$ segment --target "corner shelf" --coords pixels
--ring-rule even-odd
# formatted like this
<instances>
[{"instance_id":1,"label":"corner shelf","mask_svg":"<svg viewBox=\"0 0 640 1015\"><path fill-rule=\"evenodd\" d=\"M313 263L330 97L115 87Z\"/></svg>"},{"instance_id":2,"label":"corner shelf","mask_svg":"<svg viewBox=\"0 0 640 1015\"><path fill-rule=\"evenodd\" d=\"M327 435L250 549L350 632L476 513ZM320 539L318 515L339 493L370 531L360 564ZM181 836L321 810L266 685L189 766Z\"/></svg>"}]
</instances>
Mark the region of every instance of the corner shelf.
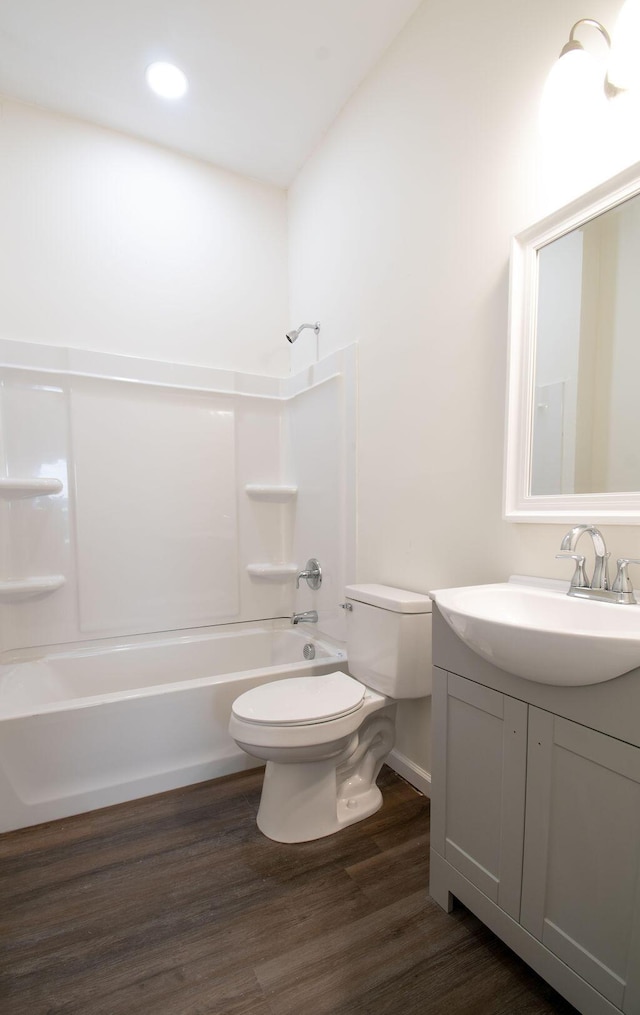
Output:
<instances>
[{"instance_id":1,"label":"corner shelf","mask_svg":"<svg viewBox=\"0 0 640 1015\"><path fill-rule=\"evenodd\" d=\"M245 484L245 490L249 497L253 499L265 501L282 502L289 501L293 499L297 496L298 490L297 486L284 484Z\"/></svg>"},{"instance_id":2,"label":"corner shelf","mask_svg":"<svg viewBox=\"0 0 640 1015\"><path fill-rule=\"evenodd\" d=\"M63 488L62 482L56 478L14 479L0 477L0 497L7 499L13 499L30 498L45 495L51 495L59 493Z\"/></svg>"},{"instance_id":3,"label":"corner shelf","mask_svg":"<svg viewBox=\"0 0 640 1015\"><path fill-rule=\"evenodd\" d=\"M294 577L298 573L298 568L296 564L285 564L256 563L247 565L246 569L251 577L276 581L286 581Z\"/></svg>"},{"instance_id":4,"label":"corner shelf","mask_svg":"<svg viewBox=\"0 0 640 1015\"><path fill-rule=\"evenodd\" d=\"M15 579L0 581L0 603L18 603L42 595L54 592L63 586L66 580L64 576L58 575L35 577L24 579Z\"/></svg>"}]
</instances>

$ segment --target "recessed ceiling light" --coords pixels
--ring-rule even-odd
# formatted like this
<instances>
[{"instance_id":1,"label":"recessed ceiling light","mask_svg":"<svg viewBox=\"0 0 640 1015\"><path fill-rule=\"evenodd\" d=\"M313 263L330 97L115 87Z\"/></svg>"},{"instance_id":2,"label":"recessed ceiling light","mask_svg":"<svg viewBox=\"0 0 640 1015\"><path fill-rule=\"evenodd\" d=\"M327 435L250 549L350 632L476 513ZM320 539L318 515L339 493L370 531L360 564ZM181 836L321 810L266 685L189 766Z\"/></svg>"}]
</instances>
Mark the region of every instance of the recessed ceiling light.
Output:
<instances>
[{"instance_id":1,"label":"recessed ceiling light","mask_svg":"<svg viewBox=\"0 0 640 1015\"><path fill-rule=\"evenodd\" d=\"M146 79L149 86L155 93L164 98L175 99L182 97L188 91L188 82L184 73L177 67L171 64L163 62L157 62L150 65L146 70Z\"/></svg>"}]
</instances>

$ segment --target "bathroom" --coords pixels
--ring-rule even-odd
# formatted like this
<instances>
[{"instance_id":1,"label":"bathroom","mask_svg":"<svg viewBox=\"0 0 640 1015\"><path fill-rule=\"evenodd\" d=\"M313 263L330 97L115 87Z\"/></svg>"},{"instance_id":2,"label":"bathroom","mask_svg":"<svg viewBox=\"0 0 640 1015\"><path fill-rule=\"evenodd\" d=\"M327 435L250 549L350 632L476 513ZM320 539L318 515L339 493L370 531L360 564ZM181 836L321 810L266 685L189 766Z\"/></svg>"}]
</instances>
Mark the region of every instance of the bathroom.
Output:
<instances>
[{"instance_id":1,"label":"bathroom","mask_svg":"<svg viewBox=\"0 0 640 1015\"><path fill-rule=\"evenodd\" d=\"M210 388L224 391L232 373L253 379L254 390L296 403L296 382L323 397L332 386L313 387L330 374L357 370L357 403L340 387L340 471L328 479L337 533L304 527L301 466L312 461L304 439L317 440L318 427L302 421L298 449L286 444L287 424L273 419L273 473L245 470L240 484L299 483L295 525L287 526L293 505L242 501L248 517L265 510L242 559L243 566L278 561L302 567L309 556L325 566L326 635L341 638L339 606L349 582L377 582L426 594L431 589L503 580L514 573L566 578L566 563L554 559L567 525L505 522L502 505L510 243L514 234L640 158L640 122L631 110L576 136L568 129L551 139L539 130L540 102L547 76L574 21L591 16L610 28L619 14L621 0L599 0L588 8L575 2L424 3L381 4L378 49L301 157L278 162L285 144L263 138L270 163L258 171L244 153L244 169L185 155L132 136L126 126L91 124L79 101L74 116L57 113L54 86L84 29L78 3L64 6L78 34L67 36L59 13L54 54L36 28L47 4L12 4L14 22L0 24L7 45L31 12L34 41L44 60L34 73L50 79L50 103L14 95L9 58L20 63L19 45L9 49L0 78L2 286L0 339L28 356L30 344L76 351L77 373L95 376L98 367L113 378L111 356L183 366L186 386L201 387L187 377L187 368L212 371ZM297 25L291 4L276 4L264 47L255 4L244 10L250 53L262 52L289 27L303 58L292 85L310 96L331 84L333 39L319 20ZM431 768L430 698L399 706L394 764L400 774L428 794ZM273 617L313 607L308 590L245 575L241 579L253 596L280 595ZM612 555L640 556L640 534L636 526L614 525L605 530ZM116 14L127 28L125 5L110 5L97 29L111 38ZM291 346L283 338L290 328L319 320L318 341L309 329ZM62 573L60 562L42 560L30 574ZM314 446L313 457L328 471L337 463ZM283 65L264 60L264 74L279 79ZM3 541L4 558L16 567L22 560ZM327 401L322 433L336 417ZM269 537L270 559L255 555ZM94 55L87 50L85 72L93 71ZM4 652L8 621L0 620ZM165 114L149 105L156 122ZM97 637L115 637L114 627Z\"/></svg>"}]
</instances>

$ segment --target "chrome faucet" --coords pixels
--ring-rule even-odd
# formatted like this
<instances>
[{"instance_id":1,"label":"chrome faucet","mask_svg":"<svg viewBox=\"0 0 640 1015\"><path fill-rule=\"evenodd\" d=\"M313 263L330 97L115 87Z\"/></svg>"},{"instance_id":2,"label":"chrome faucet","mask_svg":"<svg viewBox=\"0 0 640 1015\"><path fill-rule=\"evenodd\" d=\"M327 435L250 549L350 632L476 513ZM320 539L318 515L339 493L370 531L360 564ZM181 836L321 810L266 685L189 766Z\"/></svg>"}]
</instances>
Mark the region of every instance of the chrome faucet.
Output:
<instances>
[{"instance_id":1,"label":"chrome faucet","mask_svg":"<svg viewBox=\"0 0 640 1015\"><path fill-rule=\"evenodd\" d=\"M621 558L617 560L618 570L612 586L609 581L608 562L610 554L606 549L604 538L598 528L592 524L574 525L563 538L561 545L561 552L555 557L572 559L577 562L567 595L576 597L621 604L637 604L627 569L630 563L640 563L640 561L632 558ZM584 568L585 555L573 552L579 539L585 531L590 534L594 546L595 560L593 576L590 583Z\"/></svg>"},{"instance_id":2,"label":"chrome faucet","mask_svg":"<svg viewBox=\"0 0 640 1015\"><path fill-rule=\"evenodd\" d=\"M291 622L294 626L300 623L318 623L318 613L314 610L292 614Z\"/></svg>"},{"instance_id":3,"label":"chrome faucet","mask_svg":"<svg viewBox=\"0 0 640 1015\"><path fill-rule=\"evenodd\" d=\"M556 556L561 557L568 553L573 554L579 539L585 531L590 535L593 543L595 558L594 572L590 583L585 586L593 590L606 590L610 589L608 569L608 559L610 555L607 551L604 539L599 529L593 524L574 525L563 538L561 545L561 553ZM579 565L573 578L577 580L577 574L580 567ZM575 585L572 579L572 588L585 587ZM582 569L582 577L586 580L586 575Z\"/></svg>"}]
</instances>

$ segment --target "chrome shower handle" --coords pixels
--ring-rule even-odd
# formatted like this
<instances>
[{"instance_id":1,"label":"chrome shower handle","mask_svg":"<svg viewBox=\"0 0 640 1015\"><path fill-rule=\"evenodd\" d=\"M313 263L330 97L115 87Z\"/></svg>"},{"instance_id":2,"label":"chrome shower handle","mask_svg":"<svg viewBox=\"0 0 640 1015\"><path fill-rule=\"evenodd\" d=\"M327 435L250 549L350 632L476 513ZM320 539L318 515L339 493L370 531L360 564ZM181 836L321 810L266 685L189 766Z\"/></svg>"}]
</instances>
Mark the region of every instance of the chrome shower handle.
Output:
<instances>
[{"instance_id":1,"label":"chrome shower handle","mask_svg":"<svg viewBox=\"0 0 640 1015\"><path fill-rule=\"evenodd\" d=\"M307 561L304 569L299 572L296 578L296 589L300 588L300 579L306 580L308 585L312 590L316 590L320 588L322 581L322 571L318 560L310 557Z\"/></svg>"}]
</instances>

